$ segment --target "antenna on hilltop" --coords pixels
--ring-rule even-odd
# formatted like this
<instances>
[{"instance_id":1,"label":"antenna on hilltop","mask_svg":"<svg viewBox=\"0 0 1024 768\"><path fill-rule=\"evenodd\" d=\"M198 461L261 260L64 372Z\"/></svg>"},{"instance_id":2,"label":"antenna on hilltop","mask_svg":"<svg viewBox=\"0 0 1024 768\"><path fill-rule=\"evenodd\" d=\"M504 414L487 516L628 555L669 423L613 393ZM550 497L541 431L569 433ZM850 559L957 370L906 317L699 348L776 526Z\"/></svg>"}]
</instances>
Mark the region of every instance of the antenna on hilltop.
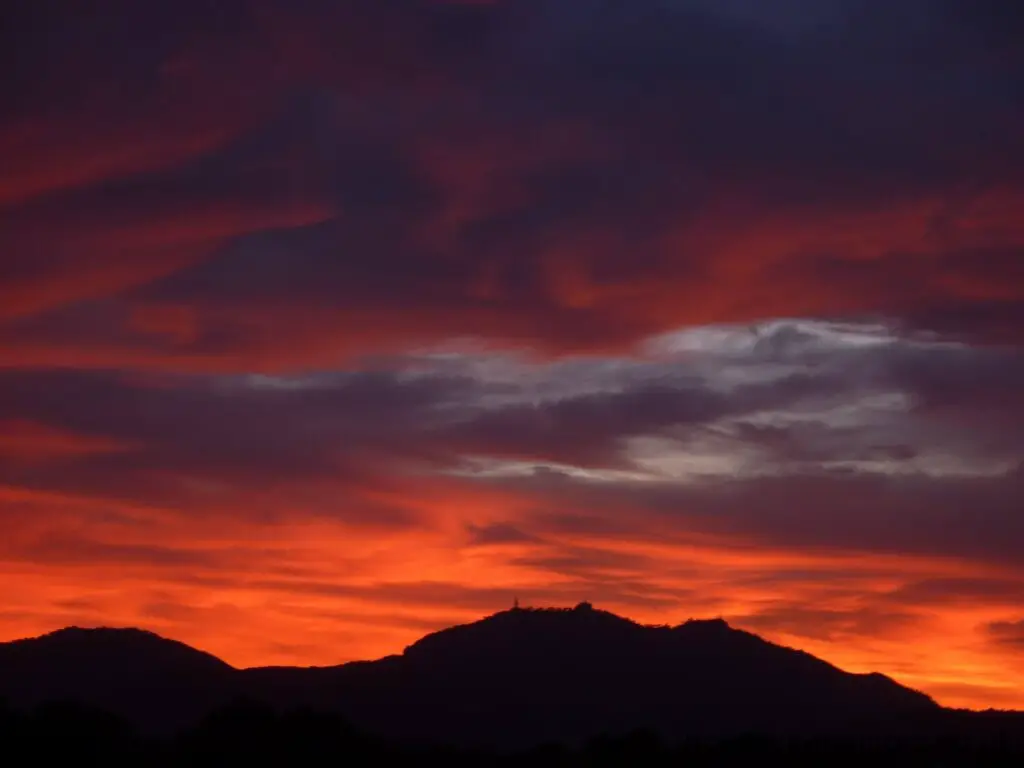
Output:
<instances>
[{"instance_id":1,"label":"antenna on hilltop","mask_svg":"<svg viewBox=\"0 0 1024 768\"><path fill-rule=\"evenodd\" d=\"M518 596L514 596L514 599L513 610L518 610L520 609L520 605L519 601Z\"/></svg>"}]
</instances>

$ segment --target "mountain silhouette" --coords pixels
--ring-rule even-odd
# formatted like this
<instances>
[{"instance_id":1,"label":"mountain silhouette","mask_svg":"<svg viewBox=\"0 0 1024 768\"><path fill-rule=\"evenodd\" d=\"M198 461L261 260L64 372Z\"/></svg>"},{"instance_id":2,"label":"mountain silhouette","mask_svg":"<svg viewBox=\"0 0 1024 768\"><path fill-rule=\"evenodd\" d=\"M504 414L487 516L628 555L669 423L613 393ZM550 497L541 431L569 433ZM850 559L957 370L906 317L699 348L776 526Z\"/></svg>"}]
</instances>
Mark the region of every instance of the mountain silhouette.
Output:
<instances>
[{"instance_id":1,"label":"mountain silhouette","mask_svg":"<svg viewBox=\"0 0 1024 768\"><path fill-rule=\"evenodd\" d=\"M377 731L389 729L409 738L438 738L448 741L514 745L550 741L579 741L598 733L622 733L645 727L664 734L720 737L749 732L777 734L838 731L856 723L906 716L939 709L931 699L880 675L852 675L805 653L774 645L720 621L690 621L676 627L647 627L583 604L572 610L512 610L426 636L395 657L364 665L348 665L320 673L254 669L251 673L288 691L287 697L313 707L333 706L354 722Z\"/></svg>"},{"instance_id":2,"label":"mountain silhouette","mask_svg":"<svg viewBox=\"0 0 1024 768\"><path fill-rule=\"evenodd\" d=\"M0 695L19 708L58 698L105 708L150 731L175 729L236 698L263 701L279 709L303 709L333 713L362 729L396 739L480 746L520 747L547 742L579 743L594 736L646 729L670 738L723 738L752 733L775 736L856 733L936 720L946 711L925 695L878 674L851 674L808 654L771 643L719 620L692 620L674 627L645 626L582 603L574 609L513 609L425 636L400 654L375 661L314 668L271 667L237 670L205 653L140 630L64 630L35 639L0 644Z\"/></svg>"},{"instance_id":3,"label":"mountain silhouette","mask_svg":"<svg viewBox=\"0 0 1024 768\"><path fill-rule=\"evenodd\" d=\"M0 697L15 705L27 708L54 701L82 702L110 712L138 724L171 730L185 726L225 700L231 693L237 670L214 656L143 630L102 628L90 629L70 627L40 637L0 644Z\"/></svg>"}]
</instances>

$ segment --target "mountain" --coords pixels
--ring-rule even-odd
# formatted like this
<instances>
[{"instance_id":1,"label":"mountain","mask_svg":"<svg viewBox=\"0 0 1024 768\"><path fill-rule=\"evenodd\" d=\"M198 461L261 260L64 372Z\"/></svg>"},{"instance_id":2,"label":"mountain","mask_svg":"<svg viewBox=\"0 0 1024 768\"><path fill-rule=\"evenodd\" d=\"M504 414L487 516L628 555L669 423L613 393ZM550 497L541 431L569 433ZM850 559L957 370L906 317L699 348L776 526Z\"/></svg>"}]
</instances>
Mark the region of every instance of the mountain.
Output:
<instances>
[{"instance_id":1,"label":"mountain","mask_svg":"<svg viewBox=\"0 0 1024 768\"><path fill-rule=\"evenodd\" d=\"M832 733L849 727L940 710L932 700L881 675L853 675L802 652L774 645L720 621L690 621L673 628L644 626L583 604L572 610L509 610L468 625L450 628L427 636L407 648L402 655L371 663L316 671L250 670L246 674L292 699L316 708L331 706L362 727L409 737L512 746L546 741L579 741L592 735L648 728L669 735L727 736L747 732L779 734Z\"/></svg>"},{"instance_id":2,"label":"mountain","mask_svg":"<svg viewBox=\"0 0 1024 768\"><path fill-rule=\"evenodd\" d=\"M214 656L143 630L102 628L90 629L70 627L40 637L0 644L0 699L25 708L53 701L76 701L92 705L142 725L158 724L168 730L186 726L232 695L238 671Z\"/></svg>"},{"instance_id":3,"label":"mountain","mask_svg":"<svg viewBox=\"0 0 1024 768\"><path fill-rule=\"evenodd\" d=\"M239 696L264 701L280 708L306 708L339 714L355 725L391 738L484 746L526 746L547 741L577 742L595 735L649 729L669 737L723 738L745 733L807 736L890 730L903 724L936 723L945 711L928 697L878 674L852 675L808 654L770 643L718 620L690 621L675 627L649 627L582 604L573 609L515 609L425 636L397 656L333 667L234 669L209 655L139 630L64 630L36 639L0 644L0 696L20 707L51 699L71 699L109 709L152 731L174 729Z\"/></svg>"}]
</instances>

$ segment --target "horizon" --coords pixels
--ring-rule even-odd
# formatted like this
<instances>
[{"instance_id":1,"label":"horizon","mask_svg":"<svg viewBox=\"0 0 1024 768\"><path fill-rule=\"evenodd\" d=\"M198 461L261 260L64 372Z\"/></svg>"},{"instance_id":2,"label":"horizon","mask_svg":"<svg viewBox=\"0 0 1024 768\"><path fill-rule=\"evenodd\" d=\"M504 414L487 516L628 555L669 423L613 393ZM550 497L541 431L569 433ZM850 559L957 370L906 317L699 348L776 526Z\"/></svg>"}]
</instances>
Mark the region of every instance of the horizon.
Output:
<instances>
[{"instance_id":1,"label":"horizon","mask_svg":"<svg viewBox=\"0 0 1024 768\"><path fill-rule=\"evenodd\" d=\"M730 631L751 634L763 641L785 648L807 653L806 649L775 642L757 633L731 624L721 616L705 617L690 617L675 623L647 623L604 609L585 600L571 606L531 605L517 604L485 614L464 623L440 627L426 632L400 649L370 658L348 658L326 663L281 665L273 664L238 665L209 649L194 645L180 638L166 635L143 626L128 625L64 626L32 636L0 641L0 645L13 642L27 642L74 631L89 631L136 632L165 641L182 644L194 651L211 656L238 671L274 668L319 669L341 666L354 663L371 662L402 655L411 645L431 635L487 621L504 614L516 613L533 614L580 614L582 610L606 614L645 630L673 630L692 623L723 623ZM869 676L883 674L876 670L854 670L848 669L830 659L811 654L816 658L850 674ZM1009 713L1018 712L1024 714L1024 710L996 707L975 708L969 707L951 707L935 699L941 707L979 712L996 711ZM911 690L918 690L888 675L882 675Z\"/></svg>"},{"instance_id":2,"label":"horizon","mask_svg":"<svg viewBox=\"0 0 1024 768\"><path fill-rule=\"evenodd\" d=\"M146 0L36 0L0 10L9 83L0 94L0 577L0 642L74 624L144 626L244 666L378 658L435 629L465 622L500 604L590 602L647 624L708 615L854 671L877 671L954 707L1024 709L1024 4L1016 0L489 0Z\"/></svg>"}]
</instances>

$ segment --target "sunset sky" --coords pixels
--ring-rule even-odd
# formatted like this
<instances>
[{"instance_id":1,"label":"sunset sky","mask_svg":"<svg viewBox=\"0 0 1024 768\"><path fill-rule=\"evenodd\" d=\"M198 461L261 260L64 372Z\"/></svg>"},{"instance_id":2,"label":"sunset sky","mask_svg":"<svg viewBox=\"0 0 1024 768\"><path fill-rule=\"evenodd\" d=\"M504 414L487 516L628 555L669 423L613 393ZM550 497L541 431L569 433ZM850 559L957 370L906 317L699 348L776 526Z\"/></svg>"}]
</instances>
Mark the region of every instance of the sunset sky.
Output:
<instances>
[{"instance_id":1,"label":"sunset sky","mask_svg":"<svg viewBox=\"0 0 1024 768\"><path fill-rule=\"evenodd\" d=\"M1017 0L204 0L24 0L0 11L0 641L74 625L140 626L206 649L237 665L334 663L395 653L425 632L522 604L567 606L581 600L650 624L713 616L856 671L879 670L952 706L1024 708L1024 4Z\"/></svg>"}]
</instances>

